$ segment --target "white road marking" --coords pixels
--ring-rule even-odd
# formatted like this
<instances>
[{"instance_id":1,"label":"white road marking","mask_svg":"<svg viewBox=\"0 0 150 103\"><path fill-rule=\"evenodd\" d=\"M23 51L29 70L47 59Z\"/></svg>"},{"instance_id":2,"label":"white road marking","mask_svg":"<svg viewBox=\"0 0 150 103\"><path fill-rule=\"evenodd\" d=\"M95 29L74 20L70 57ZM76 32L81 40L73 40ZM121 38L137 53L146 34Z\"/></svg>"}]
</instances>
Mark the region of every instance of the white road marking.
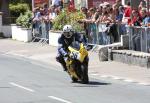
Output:
<instances>
[{"instance_id":1,"label":"white road marking","mask_svg":"<svg viewBox=\"0 0 150 103\"><path fill-rule=\"evenodd\" d=\"M31 89L17 84L12 82L9 83L12 85L18 87L31 92L35 92L35 91Z\"/></svg>"},{"instance_id":2,"label":"white road marking","mask_svg":"<svg viewBox=\"0 0 150 103\"><path fill-rule=\"evenodd\" d=\"M136 83L136 81L129 79L124 79L123 81L131 83Z\"/></svg>"},{"instance_id":3,"label":"white road marking","mask_svg":"<svg viewBox=\"0 0 150 103\"><path fill-rule=\"evenodd\" d=\"M121 80L122 78L115 76L111 77L116 80Z\"/></svg>"},{"instance_id":4,"label":"white road marking","mask_svg":"<svg viewBox=\"0 0 150 103\"><path fill-rule=\"evenodd\" d=\"M22 57L27 57L25 55L16 53L14 52L7 52L2 55L12 55Z\"/></svg>"},{"instance_id":5,"label":"white road marking","mask_svg":"<svg viewBox=\"0 0 150 103\"><path fill-rule=\"evenodd\" d=\"M128 78L122 78L123 77L113 76L113 75L100 75L101 78L109 78L114 80L121 80L121 81L128 82L128 83L135 83L140 85L144 85L144 86L150 86L150 83L146 83L146 82L139 82L131 79L128 79ZM92 71L90 75L93 76L93 78L95 78L94 76L96 76L99 75L98 73L94 73L92 74ZM96 78L97 79L97 78Z\"/></svg>"},{"instance_id":6,"label":"white road marking","mask_svg":"<svg viewBox=\"0 0 150 103\"><path fill-rule=\"evenodd\" d=\"M48 96L49 98L60 101L64 103L73 103L71 102L66 100L53 96Z\"/></svg>"}]
</instances>

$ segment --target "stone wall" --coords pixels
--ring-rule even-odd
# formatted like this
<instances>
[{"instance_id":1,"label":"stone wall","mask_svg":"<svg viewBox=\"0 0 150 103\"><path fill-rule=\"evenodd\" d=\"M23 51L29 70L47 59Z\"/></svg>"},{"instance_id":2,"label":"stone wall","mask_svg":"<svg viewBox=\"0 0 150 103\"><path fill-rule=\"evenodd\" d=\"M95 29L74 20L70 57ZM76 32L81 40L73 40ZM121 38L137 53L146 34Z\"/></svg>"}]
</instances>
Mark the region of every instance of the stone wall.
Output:
<instances>
[{"instance_id":1,"label":"stone wall","mask_svg":"<svg viewBox=\"0 0 150 103\"><path fill-rule=\"evenodd\" d=\"M3 25L2 28L2 32L4 33L4 37L11 38L12 34L11 25Z\"/></svg>"},{"instance_id":2,"label":"stone wall","mask_svg":"<svg viewBox=\"0 0 150 103\"><path fill-rule=\"evenodd\" d=\"M134 65L144 67L148 69L150 68L150 55L149 53L145 53L137 51L129 50L112 50L110 51L109 51L108 55L109 55L108 59L111 60L124 63L131 65Z\"/></svg>"}]
</instances>

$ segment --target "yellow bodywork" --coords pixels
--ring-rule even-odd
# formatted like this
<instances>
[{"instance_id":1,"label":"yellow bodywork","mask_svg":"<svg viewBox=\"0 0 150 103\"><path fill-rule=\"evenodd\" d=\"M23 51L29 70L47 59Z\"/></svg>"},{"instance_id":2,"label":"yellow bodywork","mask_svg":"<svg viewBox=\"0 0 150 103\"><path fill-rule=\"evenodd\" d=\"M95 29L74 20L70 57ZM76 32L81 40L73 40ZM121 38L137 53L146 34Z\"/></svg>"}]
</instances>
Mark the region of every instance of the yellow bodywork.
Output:
<instances>
[{"instance_id":1,"label":"yellow bodywork","mask_svg":"<svg viewBox=\"0 0 150 103\"><path fill-rule=\"evenodd\" d=\"M79 57L78 60L82 63L83 62L85 57L88 55L88 51L87 51L82 43L80 44L80 48L81 49L77 50L71 47L68 47L68 48L70 52L74 52L78 53ZM71 58L70 60L66 62L67 67L68 69L68 73L72 76L78 79L79 79L79 78L74 70L74 67L73 69L71 65L73 61L72 60Z\"/></svg>"},{"instance_id":2,"label":"yellow bodywork","mask_svg":"<svg viewBox=\"0 0 150 103\"><path fill-rule=\"evenodd\" d=\"M87 51L82 43L80 45L80 50L79 51L71 47L68 47L69 51L71 52L75 52L79 53L80 57L79 55L80 58L79 59L80 62L83 62L84 58L88 55L88 51Z\"/></svg>"}]
</instances>

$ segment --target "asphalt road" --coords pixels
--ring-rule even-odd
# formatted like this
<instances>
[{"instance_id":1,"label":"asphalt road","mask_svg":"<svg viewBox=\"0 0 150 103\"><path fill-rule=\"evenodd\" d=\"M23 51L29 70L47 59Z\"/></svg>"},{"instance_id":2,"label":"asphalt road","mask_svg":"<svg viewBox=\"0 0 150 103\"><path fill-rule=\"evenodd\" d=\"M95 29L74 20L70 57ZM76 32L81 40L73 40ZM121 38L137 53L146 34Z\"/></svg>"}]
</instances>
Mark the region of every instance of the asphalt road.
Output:
<instances>
[{"instance_id":1,"label":"asphalt road","mask_svg":"<svg viewBox=\"0 0 150 103\"><path fill-rule=\"evenodd\" d=\"M69 77L66 72L60 71L63 69L62 68L54 70L59 67L55 66L51 65L52 66L44 65L44 66L39 62L33 61L23 58L13 56L5 55L0 54L0 103L150 103L150 87L148 86L144 86L133 84L116 81L106 80L96 79L90 78L90 84L71 83L71 81Z\"/></svg>"}]
</instances>

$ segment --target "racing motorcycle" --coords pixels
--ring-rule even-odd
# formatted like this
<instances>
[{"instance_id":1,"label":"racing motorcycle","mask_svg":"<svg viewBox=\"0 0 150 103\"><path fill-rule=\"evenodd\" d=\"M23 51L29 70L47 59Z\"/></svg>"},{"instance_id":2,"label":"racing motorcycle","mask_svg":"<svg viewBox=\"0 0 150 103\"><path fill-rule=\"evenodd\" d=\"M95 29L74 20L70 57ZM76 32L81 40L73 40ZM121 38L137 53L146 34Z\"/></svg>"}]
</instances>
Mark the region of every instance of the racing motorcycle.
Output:
<instances>
[{"instance_id":1,"label":"racing motorcycle","mask_svg":"<svg viewBox=\"0 0 150 103\"><path fill-rule=\"evenodd\" d=\"M89 83L88 70L88 60L89 62L88 52L86 48L83 44L84 43L76 43L73 45L68 47L68 50L69 56L66 62L67 70L67 71L71 78L73 82L81 81L81 82L85 84Z\"/></svg>"}]
</instances>

